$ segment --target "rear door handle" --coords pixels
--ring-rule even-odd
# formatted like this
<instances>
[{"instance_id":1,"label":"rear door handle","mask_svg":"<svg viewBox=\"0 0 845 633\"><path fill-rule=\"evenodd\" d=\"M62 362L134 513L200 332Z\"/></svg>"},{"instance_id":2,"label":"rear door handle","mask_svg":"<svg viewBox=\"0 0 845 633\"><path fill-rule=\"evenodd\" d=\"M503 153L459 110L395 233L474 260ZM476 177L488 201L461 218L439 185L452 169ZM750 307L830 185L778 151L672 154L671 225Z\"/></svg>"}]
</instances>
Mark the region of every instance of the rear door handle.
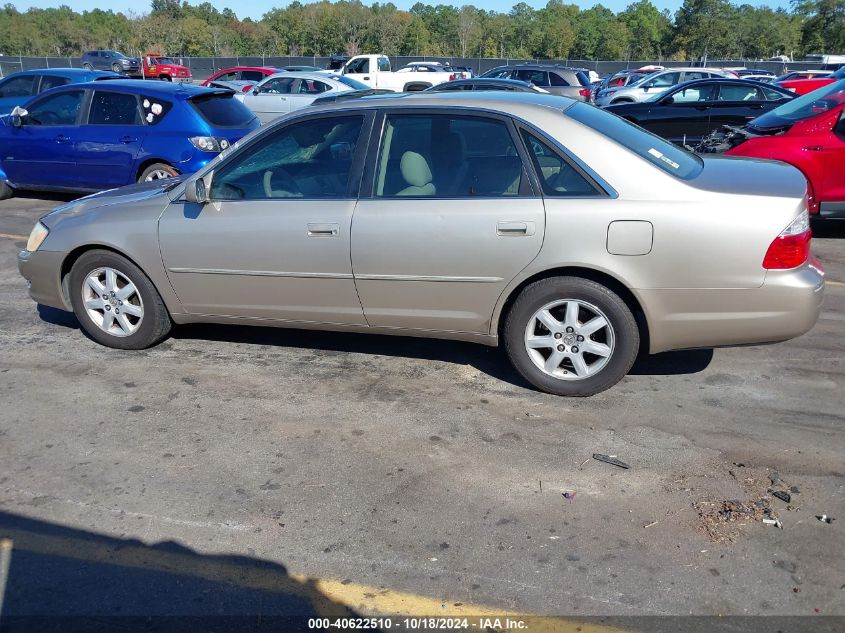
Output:
<instances>
[{"instance_id":1,"label":"rear door handle","mask_svg":"<svg viewBox=\"0 0 845 633\"><path fill-rule=\"evenodd\" d=\"M497 224L497 234L503 236L529 236L535 234L535 225L533 222L519 221L499 221Z\"/></svg>"},{"instance_id":2,"label":"rear door handle","mask_svg":"<svg viewBox=\"0 0 845 633\"><path fill-rule=\"evenodd\" d=\"M804 147L803 149L807 151L821 151L825 148L822 146L810 146L808 147Z\"/></svg>"},{"instance_id":3,"label":"rear door handle","mask_svg":"<svg viewBox=\"0 0 845 633\"><path fill-rule=\"evenodd\" d=\"M126 135L128 136L123 136L120 140L121 143L126 144L137 142L139 140L135 137L133 137Z\"/></svg>"},{"instance_id":4,"label":"rear door handle","mask_svg":"<svg viewBox=\"0 0 845 633\"><path fill-rule=\"evenodd\" d=\"M339 229L339 225L335 223L308 223L307 228L307 233L309 237L334 237L338 235Z\"/></svg>"}]
</instances>

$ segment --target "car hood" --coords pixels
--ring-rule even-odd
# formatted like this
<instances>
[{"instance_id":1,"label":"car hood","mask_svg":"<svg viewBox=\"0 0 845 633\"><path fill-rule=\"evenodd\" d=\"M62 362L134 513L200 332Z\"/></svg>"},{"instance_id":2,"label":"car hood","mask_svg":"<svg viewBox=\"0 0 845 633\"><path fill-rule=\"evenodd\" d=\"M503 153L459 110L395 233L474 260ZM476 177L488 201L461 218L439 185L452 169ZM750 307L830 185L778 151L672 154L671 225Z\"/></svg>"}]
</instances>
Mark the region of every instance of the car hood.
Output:
<instances>
[{"instance_id":1,"label":"car hood","mask_svg":"<svg viewBox=\"0 0 845 633\"><path fill-rule=\"evenodd\" d=\"M740 195L782 197L801 197L807 192L807 181L801 172L793 166L778 161L762 159L719 155L715 156L707 155L701 157L704 163L704 169L689 184L699 189Z\"/></svg>"},{"instance_id":2,"label":"car hood","mask_svg":"<svg viewBox=\"0 0 845 633\"><path fill-rule=\"evenodd\" d=\"M162 210L170 201L170 197L166 193L178 187L186 177L180 176L168 179L135 184L108 190L80 198L55 208L41 220L48 227L63 217L81 215L87 212L109 206L147 200L162 195ZM126 209L132 209L129 205Z\"/></svg>"}]
</instances>

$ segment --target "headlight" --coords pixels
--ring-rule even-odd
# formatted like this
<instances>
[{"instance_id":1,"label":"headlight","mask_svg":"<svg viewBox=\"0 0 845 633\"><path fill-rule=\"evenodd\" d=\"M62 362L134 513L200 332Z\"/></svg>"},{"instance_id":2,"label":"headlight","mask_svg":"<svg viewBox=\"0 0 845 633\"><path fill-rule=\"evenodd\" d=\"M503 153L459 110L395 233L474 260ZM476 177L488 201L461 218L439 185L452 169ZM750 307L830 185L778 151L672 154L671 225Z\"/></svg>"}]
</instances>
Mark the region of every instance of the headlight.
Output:
<instances>
[{"instance_id":1,"label":"headlight","mask_svg":"<svg viewBox=\"0 0 845 633\"><path fill-rule=\"evenodd\" d=\"M203 136L199 136L197 137L191 137L190 142L198 149L202 151L213 152L218 153L228 148L230 144L227 139L219 139L215 137Z\"/></svg>"},{"instance_id":2,"label":"headlight","mask_svg":"<svg viewBox=\"0 0 845 633\"><path fill-rule=\"evenodd\" d=\"M35 252L40 246L49 233L48 228L38 221L32 230L27 242L26 249L29 252Z\"/></svg>"}]
</instances>

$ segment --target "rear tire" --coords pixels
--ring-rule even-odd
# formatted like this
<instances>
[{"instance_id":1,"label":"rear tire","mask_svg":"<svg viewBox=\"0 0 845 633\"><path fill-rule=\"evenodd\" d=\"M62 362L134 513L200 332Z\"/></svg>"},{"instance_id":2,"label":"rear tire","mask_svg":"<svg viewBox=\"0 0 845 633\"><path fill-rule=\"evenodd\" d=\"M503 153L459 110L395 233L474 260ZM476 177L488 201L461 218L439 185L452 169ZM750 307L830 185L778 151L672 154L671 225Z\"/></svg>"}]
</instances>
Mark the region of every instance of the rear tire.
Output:
<instances>
[{"instance_id":1,"label":"rear tire","mask_svg":"<svg viewBox=\"0 0 845 633\"><path fill-rule=\"evenodd\" d=\"M578 277L553 277L532 283L520 293L507 316L504 327L504 346L509 359L523 378L542 391L563 396L590 396L610 388L626 375L636 359L640 343L639 331L632 312L617 294L601 284Z\"/></svg>"},{"instance_id":2,"label":"rear tire","mask_svg":"<svg viewBox=\"0 0 845 633\"><path fill-rule=\"evenodd\" d=\"M156 180L177 176L179 172L171 166L165 163L155 163L148 166L140 175L138 179L137 183L150 182Z\"/></svg>"},{"instance_id":3,"label":"rear tire","mask_svg":"<svg viewBox=\"0 0 845 633\"><path fill-rule=\"evenodd\" d=\"M0 181L0 200L4 200L10 198L14 195L14 190L4 181Z\"/></svg>"},{"instance_id":4,"label":"rear tire","mask_svg":"<svg viewBox=\"0 0 845 633\"><path fill-rule=\"evenodd\" d=\"M105 346L120 349L143 349L151 346L163 339L171 329L171 321L168 311L155 287L140 268L124 257L111 251L93 250L85 253L75 262L70 272L69 289L73 310L82 328L92 339Z\"/></svg>"},{"instance_id":5,"label":"rear tire","mask_svg":"<svg viewBox=\"0 0 845 633\"><path fill-rule=\"evenodd\" d=\"M122 72L122 70L119 64L113 64L112 67L113 72L120 73Z\"/></svg>"}]
</instances>

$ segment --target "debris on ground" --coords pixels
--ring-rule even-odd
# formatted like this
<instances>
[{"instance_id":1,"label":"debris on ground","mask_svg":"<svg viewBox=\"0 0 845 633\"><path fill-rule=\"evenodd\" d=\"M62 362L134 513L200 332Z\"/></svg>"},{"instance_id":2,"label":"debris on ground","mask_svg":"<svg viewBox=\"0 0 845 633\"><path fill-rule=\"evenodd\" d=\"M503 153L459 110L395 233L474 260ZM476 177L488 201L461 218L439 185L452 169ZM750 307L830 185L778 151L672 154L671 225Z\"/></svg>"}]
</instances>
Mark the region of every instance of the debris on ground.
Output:
<instances>
[{"instance_id":1,"label":"debris on ground","mask_svg":"<svg viewBox=\"0 0 845 633\"><path fill-rule=\"evenodd\" d=\"M791 496L788 492L782 491L774 491L771 495L788 504L791 502Z\"/></svg>"},{"instance_id":2,"label":"debris on ground","mask_svg":"<svg viewBox=\"0 0 845 633\"><path fill-rule=\"evenodd\" d=\"M821 514L823 515L817 515L816 518L820 521L824 523L831 524L835 519L832 517L827 516L826 514Z\"/></svg>"},{"instance_id":3,"label":"debris on ground","mask_svg":"<svg viewBox=\"0 0 845 633\"><path fill-rule=\"evenodd\" d=\"M761 521L767 525L773 525L779 529L783 529L783 525L779 518L775 518L773 519L769 518L765 518Z\"/></svg>"},{"instance_id":4,"label":"debris on ground","mask_svg":"<svg viewBox=\"0 0 845 633\"><path fill-rule=\"evenodd\" d=\"M631 466L624 462L619 459L614 455L607 455L595 453L592 455L593 459L603 462L625 469L629 469Z\"/></svg>"},{"instance_id":5,"label":"debris on ground","mask_svg":"<svg viewBox=\"0 0 845 633\"><path fill-rule=\"evenodd\" d=\"M772 515L772 511L768 504L768 498L764 497L757 501L745 503L739 500L709 501L700 501L693 503L693 507L697 511L702 530L711 541L719 543L732 543L736 542L742 527L767 519L773 521L777 524L779 520Z\"/></svg>"},{"instance_id":6,"label":"debris on ground","mask_svg":"<svg viewBox=\"0 0 845 633\"><path fill-rule=\"evenodd\" d=\"M574 498L576 495L576 491L572 491L572 492L567 491L562 493L563 497L565 498L571 503Z\"/></svg>"}]
</instances>

